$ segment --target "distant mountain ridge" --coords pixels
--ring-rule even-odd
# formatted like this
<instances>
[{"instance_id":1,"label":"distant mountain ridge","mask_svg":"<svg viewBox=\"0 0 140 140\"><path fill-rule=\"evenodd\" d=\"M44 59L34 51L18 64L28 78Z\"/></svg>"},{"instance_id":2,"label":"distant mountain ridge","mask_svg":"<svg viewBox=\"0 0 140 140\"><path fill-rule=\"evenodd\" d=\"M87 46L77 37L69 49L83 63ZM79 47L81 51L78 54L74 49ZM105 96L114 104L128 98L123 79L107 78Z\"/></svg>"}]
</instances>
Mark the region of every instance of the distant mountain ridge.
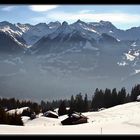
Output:
<instances>
[{"instance_id":1,"label":"distant mountain ridge","mask_svg":"<svg viewBox=\"0 0 140 140\"><path fill-rule=\"evenodd\" d=\"M16 23L18 24L13 24L9 22L6 21L0 22L0 31L1 31L10 35L11 36L12 36L20 43L26 47L29 46L31 46L38 42L42 37L52 34L51 36L56 36L54 35L57 33L59 28L59 32L67 32L74 31L78 31L86 35L87 34L89 35L90 33L90 37L96 39L100 37L101 35L101 34L105 33L119 40L135 40L140 39L140 35L139 37L140 31L140 27L133 27L129 29L125 30L121 30L115 27L111 22L107 21L93 22L84 22L80 20L77 20L77 21L71 24L68 24L65 20L62 24L58 21L54 22L47 23L49 24L43 23L39 23L35 25L26 24ZM66 26L67 26L67 28L63 27ZM63 28L65 28L65 29L61 29Z\"/></svg>"},{"instance_id":2,"label":"distant mountain ridge","mask_svg":"<svg viewBox=\"0 0 140 140\"><path fill-rule=\"evenodd\" d=\"M51 95L58 92L64 95L74 92L81 91L82 88L84 92L97 87L102 88L122 87L122 85L129 87L140 82L140 27L134 27L127 30L121 30L117 28L109 21L91 22L85 22L78 20L70 25L65 21L61 23L59 21L47 23L39 23L35 25L25 24L20 23L14 24L4 21L0 23L0 65L1 69L0 74L0 87L4 93L2 94L19 93L35 93L37 97L39 92L44 98L47 90L47 94ZM4 55L5 52L9 55Z\"/></svg>"}]
</instances>

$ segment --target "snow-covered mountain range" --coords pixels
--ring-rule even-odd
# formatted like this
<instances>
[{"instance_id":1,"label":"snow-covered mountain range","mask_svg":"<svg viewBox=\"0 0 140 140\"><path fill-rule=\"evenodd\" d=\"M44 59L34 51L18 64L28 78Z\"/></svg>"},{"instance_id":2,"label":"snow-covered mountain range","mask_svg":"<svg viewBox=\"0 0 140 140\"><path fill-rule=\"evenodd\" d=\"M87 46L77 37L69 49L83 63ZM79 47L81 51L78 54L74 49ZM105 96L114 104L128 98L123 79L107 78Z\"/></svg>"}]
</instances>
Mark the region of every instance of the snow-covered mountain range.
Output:
<instances>
[{"instance_id":1,"label":"snow-covered mountain range","mask_svg":"<svg viewBox=\"0 0 140 140\"><path fill-rule=\"evenodd\" d=\"M101 88L110 87L110 88L115 87L119 88L123 86L130 88L130 86L140 82L139 78L140 68L140 27L136 27L126 30L117 29L110 21L90 22L84 22L78 19L75 23L69 24L65 21L61 24L59 21L47 23L39 23L35 25L16 23L18 24L13 24L6 21L0 22L0 65L1 69L0 76L0 86L4 94L9 94L12 88L14 93L34 93L38 97L38 92L41 92L42 96L46 97L46 90L48 90L48 96L52 96L52 93L60 92L65 98L65 95L82 91L85 92L90 92L97 87Z\"/></svg>"},{"instance_id":2,"label":"snow-covered mountain range","mask_svg":"<svg viewBox=\"0 0 140 140\"><path fill-rule=\"evenodd\" d=\"M13 24L6 21L0 22L0 31L6 33L10 36L14 38L19 44L21 43L28 46L28 45L31 46L33 45L43 37L46 36L47 38L48 34L50 38L53 39L57 36L61 34L68 35L66 34L71 34L71 35L76 32L78 32L83 38L91 40L99 40L99 39L103 33L105 33L113 37L118 41L127 40L136 40L140 39L139 35L140 33L140 27L134 27L130 29L126 30L121 30L116 28L112 23L108 21L92 22L87 22L87 23L80 20L77 20L75 23L69 24L65 21L61 24L59 21L53 22L47 23L49 24L43 23L39 23L35 25L26 24L16 23L18 24Z\"/></svg>"}]
</instances>

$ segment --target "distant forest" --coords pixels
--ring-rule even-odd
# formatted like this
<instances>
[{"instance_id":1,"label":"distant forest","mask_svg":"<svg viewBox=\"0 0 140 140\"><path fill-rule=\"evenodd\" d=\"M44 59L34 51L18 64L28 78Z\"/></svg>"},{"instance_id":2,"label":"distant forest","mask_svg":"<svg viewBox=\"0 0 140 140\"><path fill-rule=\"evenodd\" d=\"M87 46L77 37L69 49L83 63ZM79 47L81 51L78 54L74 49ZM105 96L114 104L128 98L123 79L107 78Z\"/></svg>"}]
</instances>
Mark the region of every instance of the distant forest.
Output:
<instances>
[{"instance_id":1,"label":"distant forest","mask_svg":"<svg viewBox=\"0 0 140 140\"><path fill-rule=\"evenodd\" d=\"M112 107L116 105L122 104L134 101L136 101L138 95L140 95L140 84L137 85L136 85L131 89L131 93L127 93L125 88L123 87L121 90L117 91L116 88L115 88L111 90L107 88L105 90L99 89L97 88L94 93L91 99L88 99L88 97L86 93L83 97L82 93L80 93L74 96L72 94L71 99L59 100L48 101L46 102L42 100L40 103L32 102L33 101L20 100L13 98L8 99L6 98L0 98L0 108L2 108L6 110L9 110L22 107L28 106L31 110L37 114L41 112L46 112L44 111L52 110L52 111L57 108L64 108L69 107L70 110L79 112L96 111L102 108L107 108Z\"/></svg>"},{"instance_id":2,"label":"distant forest","mask_svg":"<svg viewBox=\"0 0 140 140\"><path fill-rule=\"evenodd\" d=\"M86 93L83 98L83 95L80 93L75 96L75 97L72 95L70 100L54 100L50 102L48 101L46 102L42 100L40 103L40 104L35 102L23 100L21 101L17 99L13 98L8 99L6 98L0 98L0 124L20 125L24 125L22 121L21 116L29 116L31 120L35 118L37 114L42 113L43 113L49 110L53 111L57 111L54 109L58 108L58 116L64 115L65 114L69 114L75 111L80 113L90 111L97 111L102 109L107 108L126 103L136 101L138 96L139 94L140 96L140 84L138 84L133 87L130 94L128 93L126 93L126 89L124 87L119 91L115 90L117 89L115 88L111 90L107 88L105 90L99 89L97 88L95 91L93 96L91 100L89 100L87 95ZM23 114L17 114L15 111L15 114L8 114L7 111L13 109L20 108L22 107L28 107L31 109L29 110L25 110L21 113Z\"/></svg>"}]
</instances>

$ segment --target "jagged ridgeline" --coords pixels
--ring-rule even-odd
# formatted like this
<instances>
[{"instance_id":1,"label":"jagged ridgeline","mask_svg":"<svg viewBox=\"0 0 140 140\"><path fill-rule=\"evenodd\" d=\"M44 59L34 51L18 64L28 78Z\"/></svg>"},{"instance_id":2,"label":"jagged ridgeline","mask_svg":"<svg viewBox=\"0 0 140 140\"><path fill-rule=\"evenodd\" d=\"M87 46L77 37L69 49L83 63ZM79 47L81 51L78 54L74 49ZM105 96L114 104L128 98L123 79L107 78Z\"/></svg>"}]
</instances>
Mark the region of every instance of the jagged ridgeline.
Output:
<instances>
[{"instance_id":1,"label":"jagged ridgeline","mask_svg":"<svg viewBox=\"0 0 140 140\"><path fill-rule=\"evenodd\" d=\"M140 27L136 27L126 30L117 29L110 21L90 22L84 22L78 19L75 23L70 24L65 21L61 24L59 21L47 23L39 23L35 25L18 23L17 24L13 24L6 21L0 22L0 66L1 70L0 73L0 82L1 96L7 97L12 96L20 98L26 97L28 98L41 99L47 97L48 99L64 97L70 97L72 93L83 92L91 93L97 88L114 88L112 87L121 88L123 85L127 90L131 89L132 85L139 83L140 62L139 58L140 44Z\"/></svg>"}]
</instances>

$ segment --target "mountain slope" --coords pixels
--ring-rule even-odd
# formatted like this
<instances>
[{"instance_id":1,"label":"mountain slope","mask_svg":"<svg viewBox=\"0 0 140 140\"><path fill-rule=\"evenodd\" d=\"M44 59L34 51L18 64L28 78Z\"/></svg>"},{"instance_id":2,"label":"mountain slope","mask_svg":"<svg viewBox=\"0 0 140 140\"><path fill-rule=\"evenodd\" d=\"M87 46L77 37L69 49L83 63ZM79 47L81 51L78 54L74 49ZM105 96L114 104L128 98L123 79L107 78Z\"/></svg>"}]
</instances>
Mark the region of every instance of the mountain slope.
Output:
<instances>
[{"instance_id":1,"label":"mountain slope","mask_svg":"<svg viewBox=\"0 0 140 140\"><path fill-rule=\"evenodd\" d=\"M24 46L17 41L14 37L10 36L8 35L10 34L5 33L0 31L0 51L3 52L7 53L18 52L24 51Z\"/></svg>"},{"instance_id":2,"label":"mountain slope","mask_svg":"<svg viewBox=\"0 0 140 140\"><path fill-rule=\"evenodd\" d=\"M23 37L27 44L28 45L33 45L35 43L44 36L49 34L56 30L60 25L60 23L58 22L52 22L48 24L44 23L40 23L34 26L33 26L27 31L23 33Z\"/></svg>"},{"instance_id":3,"label":"mountain slope","mask_svg":"<svg viewBox=\"0 0 140 140\"><path fill-rule=\"evenodd\" d=\"M24 39L22 37L23 31L18 27L20 26L17 26L6 21L2 22L0 22L0 31L5 33L12 37L13 39L14 37L14 41L15 39L17 43L22 45L26 45L26 43ZM17 25L19 25L18 23Z\"/></svg>"},{"instance_id":4,"label":"mountain slope","mask_svg":"<svg viewBox=\"0 0 140 140\"><path fill-rule=\"evenodd\" d=\"M25 24L18 23L16 24L12 24L6 21L0 22L0 30L8 33L17 39L18 42L31 47L33 45L43 37L52 34L51 37L52 38L56 36L62 30L64 31L62 32L76 31L80 32L83 36L88 36L88 39L93 39L98 40L102 34L106 33L106 34L111 36L118 40L131 40L131 41L135 40L140 39L139 35L140 33L140 27L134 27L130 29L126 30L121 30L115 27L111 22L107 21L93 22L84 22L80 20L77 20L75 23L69 24L65 22L61 23L57 21L55 22L51 22L47 24L45 23L39 23L35 25ZM67 29L61 29L61 30L59 29L65 26L63 25L67 26Z\"/></svg>"},{"instance_id":5,"label":"mountain slope","mask_svg":"<svg viewBox=\"0 0 140 140\"><path fill-rule=\"evenodd\" d=\"M67 115L60 116L58 119L45 117L41 116L41 114L36 118L30 121L27 117L23 117L24 122L25 126L21 126L0 125L0 134L41 134L45 135L56 134L64 134L68 135L70 134L75 135L73 134L88 135L98 135L115 134L119 135L122 134L133 135L138 134L139 136L140 130L140 121L139 123L140 116L139 114L140 102L130 102L132 103L128 103L116 106L97 112L87 112L83 113L84 115L88 117L88 123L81 124L77 125L70 125L63 127L61 123L61 121L68 117L67 116Z\"/></svg>"},{"instance_id":6,"label":"mountain slope","mask_svg":"<svg viewBox=\"0 0 140 140\"><path fill-rule=\"evenodd\" d=\"M120 89L123 86L130 90L131 86L140 82L140 46L139 31L139 27L133 28L125 31L116 28L111 22L106 21L94 22L90 23L79 20L69 25L66 21L61 24L60 22L40 23L36 25L24 24L19 23L17 24L13 24L6 22L0 22L0 52L8 52L8 55L0 55L0 65L1 69L0 76L0 87L2 96L12 96L10 95L18 96L19 98L23 97L46 98L46 96L50 99L62 96L67 97L71 95L71 93L76 93L78 92L91 93L96 87L104 89L107 87ZM134 34L137 32L137 39ZM127 37L128 30L130 32ZM12 52L16 52L14 56ZM17 52L25 52L21 54ZM131 37L131 31L133 32Z\"/></svg>"}]
</instances>

